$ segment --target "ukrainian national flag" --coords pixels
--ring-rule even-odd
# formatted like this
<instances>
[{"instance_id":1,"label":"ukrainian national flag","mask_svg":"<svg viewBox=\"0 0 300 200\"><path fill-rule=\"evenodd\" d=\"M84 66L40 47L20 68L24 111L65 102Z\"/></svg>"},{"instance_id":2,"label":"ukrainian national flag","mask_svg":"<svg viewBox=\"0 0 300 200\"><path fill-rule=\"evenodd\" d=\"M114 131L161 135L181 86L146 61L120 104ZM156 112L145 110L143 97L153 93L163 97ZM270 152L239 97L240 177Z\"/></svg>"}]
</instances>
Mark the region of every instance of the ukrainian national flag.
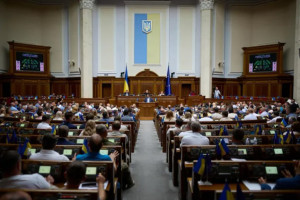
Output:
<instances>
[{"instance_id":1,"label":"ukrainian national flag","mask_svg":"<svg viewBox=\"0 0 300 200\"><path fill-rule=\"evenodd\" d=\"M145 14L140 13L136 13L134 16L134 64L160 64L160 14L158 13Z\"/></svg>"},{"instance_id":2,"label":"ukrainian national flag","mask_svg":"<svg viewBox=\"0 0 300 200\"><path fill-rule=\"evenodd\" d=\"M255 135L261 135L262 133L262 126L260 125L255 125L254 127L255 131Z\"/></svg>"},{"instance_id":3,"label":"ukrainian national flag","mask_svg":"<svg viewBox=\"0 0 300 200\"><path fill-rule=\"evenodd\" d=\"M294 143L292 142L295 140L295 136L292 130L290 134L290 132L291 131L287 130L287 133L284 137L284 142L288 144Z\"/></svg>"},{"instance_id":4,"label":"ukrainian national flag","mask_svg":"<svg viewBox=\"0 0 300 200\"><path fill-rule=\"evenodd\" d=\"M219 136L223 136L224 134L224 136L229 134L228 133L226 126L222 126L220 127Z\"/></svg>"},{"instance_id":5,"label":"ukrainian national flag","mask_svg":"<svg viewBox=\"0 0 300 200\"><path fill-rule=\"evenodd\" d=\"M226 144L224 140L222 139L220 143L219 141L216 145L216 151L217 155L219 155L223 156L227 154L229 154L229 149Z\"/></svg>"},{"instance_id":6,"label":"ukrainian national flag","mask_svg":"<svg viewBox=\"0 0 300 200\"><path fill-rule=\"evenodd\" d=\"M283 136L281 132L282 131L276 131L275 135L274 136L274 144L283 144L284 140Z\"/></svg>"},{"instance_id":7,"label":"ukrainian national flag","mask_svg":"<svg viewBox=\"0 0 300 200\"><path fill-rule=\"evenodd\" d=\"M89 151L88 146L88 142L86 138L85 138L82 146L82 150L84 153L88 153Z\"/></svg>"},{"instance_id":8,"label":"ukrainian national flag","mask_svg":"<svg viewBox=\"0 0 300 200\"><path fill-rule=\"evenodd\" d=\"M284 117L281 122L281 126L282 124L285 128L288 124L285 120Z\"/></svg>"},{"instance_id":9,"label":"ukrainian national flag","mask_svg":"<svg viewBox=\"0 0 300 200\"><path fill-rule=\"evenodd\" d=\"M129 92L129 83L128 78L127 65L126 67L125 74L124 87L123 92L126 92L127 89Z\"/></svg>"},{"instance_id":10,"label":"ukrainian national flag","mask_svg":"<svg viewBox=\"0 0 300 200\"><path fill-rule=\"evenodd\" d=\"M56 127L57 126L53 125L52 126L51 134L56 135Z\"/></svg>"},{"instance_id":11,"label":"ukrainian national flag","mask_svg":"<svg viewBox=\"0 0 300 200\"><path fill-rule=\"evenodd\" d=\"M31 145L28 138L27 137L23 145L23 147L20 143L18 150L19 155L24 156L28 156L30 151Z\"/></svg>"},{"instance_id":12,"label":"ukrainian national flag","mask_svg":"<svg viewBox=\"0 0 300 200\"><path fill-rule=\"evenodd\" d=\"M196 164L195 165L193 169L195 173L197 173L202 176L204 174L206 161L202 153L201 153Z\"/></svg>"},{"instance_id":13,"label":"ukrainian national flag","mask_svg":"<svg viewBox=\"0 0 300 200\"><path fill-rule=\"evenodd\" d=\"M224 187L220 197L219 200L234 200L234 199L229 186L227 182Z\"/></svg>"},{"instance_id":14,"label":"ukrainian national flag","mask_svg":"<svg viewBox=\"0 0 300 200\"><path fill-rule=\"evenodd\" d=\"M239 121L239 119L237 115L235 117L236 123L237 121L236 126L238 128L242 128L242 123L243 122Z\"/></svg>"}]
</instances>

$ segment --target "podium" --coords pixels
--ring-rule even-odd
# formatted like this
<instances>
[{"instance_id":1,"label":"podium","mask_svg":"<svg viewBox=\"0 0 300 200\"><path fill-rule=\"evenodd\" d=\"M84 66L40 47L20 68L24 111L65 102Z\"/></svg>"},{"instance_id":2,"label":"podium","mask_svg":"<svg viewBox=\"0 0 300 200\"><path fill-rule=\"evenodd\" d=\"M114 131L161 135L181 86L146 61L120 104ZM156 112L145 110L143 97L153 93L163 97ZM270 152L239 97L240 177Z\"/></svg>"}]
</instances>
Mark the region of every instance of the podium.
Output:
<instances>
[{"instance_id":1,"label":"podium","mask_svg":"<svg viewBox=\"0 0 300 200\"><path fill-rule=\"evenodd\" d=\"M139 102L138 101L137 106L140 110L140 119L143 120L152 120L153 118L154 109L157 107L158 103L156 102L152 102L148 103L144 102Z\"/></svg>"}]
</instances>

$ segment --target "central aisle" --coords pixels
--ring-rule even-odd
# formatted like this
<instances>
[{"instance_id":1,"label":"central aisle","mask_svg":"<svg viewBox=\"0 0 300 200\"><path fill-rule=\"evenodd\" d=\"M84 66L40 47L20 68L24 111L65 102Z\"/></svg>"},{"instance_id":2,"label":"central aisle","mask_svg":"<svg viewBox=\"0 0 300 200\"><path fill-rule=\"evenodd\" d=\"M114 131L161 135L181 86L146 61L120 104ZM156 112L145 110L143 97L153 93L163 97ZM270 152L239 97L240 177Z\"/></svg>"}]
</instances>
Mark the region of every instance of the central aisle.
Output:
<instances>
[{"instance_id":1,"label":"central aisle","mask_svg":"<svg viewBox=\"0 0 300 200\"><path fill-rule=\"evenodd\" d=\"M171 173L168 172L166 160L166 155L162 152L160 144L158 139L153 121L141 121L140 128L134 154L132 154L132 162L130 166L131 173L133 178L135 182L135 186L127 190L123 191L123 200L176 200L178 193L178 189L172 185L172 180Z\"/></svg>"}]
</instances>

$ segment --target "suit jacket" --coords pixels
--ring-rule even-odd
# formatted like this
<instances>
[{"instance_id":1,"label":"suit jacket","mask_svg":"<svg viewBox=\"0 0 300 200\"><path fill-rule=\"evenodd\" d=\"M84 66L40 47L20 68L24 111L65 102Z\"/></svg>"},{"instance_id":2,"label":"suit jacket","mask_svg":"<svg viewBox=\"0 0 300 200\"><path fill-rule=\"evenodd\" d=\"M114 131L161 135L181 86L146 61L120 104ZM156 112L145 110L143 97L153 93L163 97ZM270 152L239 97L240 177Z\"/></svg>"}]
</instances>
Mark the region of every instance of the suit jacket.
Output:
<instances>
[{"instance_id":1,"label":"suit jacket","mask_svg":"<svg viewBox=\"0 0 300 200\"><path fill-rule=\"evenodd\" d=\"M130 93L125 93L127 92L123 93L123 96L130 96Z\"/></svg>"},{"instance_id":2,"label":"suit jacket","mask_svg":"<svg viewBox=\"0 0 300 200\"><path fill-rule=\"evenodd\" d=\"M149 99L149 102L154 102L154 100L150 97L146 97L144 100L144 102L148 102L147 99Z\"/></svg>"}]
</instances>

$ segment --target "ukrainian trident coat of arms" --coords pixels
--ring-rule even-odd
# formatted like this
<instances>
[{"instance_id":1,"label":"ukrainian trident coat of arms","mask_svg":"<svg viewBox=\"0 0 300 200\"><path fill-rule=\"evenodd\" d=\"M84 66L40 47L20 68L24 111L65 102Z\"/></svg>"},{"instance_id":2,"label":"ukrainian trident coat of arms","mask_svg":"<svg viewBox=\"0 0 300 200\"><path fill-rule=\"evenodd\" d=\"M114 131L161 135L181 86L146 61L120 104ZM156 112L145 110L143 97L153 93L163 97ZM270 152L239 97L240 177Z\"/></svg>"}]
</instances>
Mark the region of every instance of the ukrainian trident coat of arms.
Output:
<instances>
[{"instance_id":1,"label":"ukrainian trident coat of arms","mask_svg":"<svg viewBox=\"0 0 300 200\"><path fill-rule=\"evenodd\" d=\"M152 30L152 20L142 20L142 31L147 34L151 32Z\"/></svg>"}]
</instances>

